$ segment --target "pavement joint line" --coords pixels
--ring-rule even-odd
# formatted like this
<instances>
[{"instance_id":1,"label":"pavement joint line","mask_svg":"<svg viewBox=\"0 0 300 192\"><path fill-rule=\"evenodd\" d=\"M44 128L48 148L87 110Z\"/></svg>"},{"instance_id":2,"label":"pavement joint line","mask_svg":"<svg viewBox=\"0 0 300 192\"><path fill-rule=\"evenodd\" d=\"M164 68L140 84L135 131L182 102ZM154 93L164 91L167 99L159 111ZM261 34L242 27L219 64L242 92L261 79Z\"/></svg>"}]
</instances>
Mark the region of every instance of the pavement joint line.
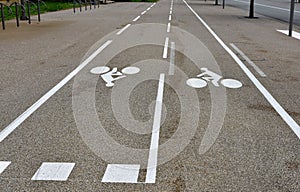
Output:
<instances>
[{"instance_id":1,"label":"pavement joint line","mask_svg":"<svg viewBox=\"0 0 300 192\"><path fill-rule=\"evenodd\" d=\"M112 40L108 40L102 45L85 60L62 80L55 86L44 95L31 106L11 123L5 128L0 132L0 143L8 136L21 124L38 109L50 98L66 84L76 75L87 65L99 54L108 46L112 43Z\"/></svg>"},{"instance_id":2,"label":"pavement joint line","mask_svg":"<svg viewBox=\"0 0 300 192\"><path fill-rule=\"evenodd\" d=\"M135 22L140 19L141 16L140 15L138 16L134 19L131 21Z\"/></svg>"},{"instance_id":3,"label":"pavement joint line","mask_svg":"<svg viewBox=\"0 0 300 192\"><path fill-rule=\"evenodd\" d=\"M127 24L127 25L117 32L116 35L121 35L125 30L131 26L131 24Z\"/></svg>"},{"instance_id":4,"label":"pavement joint line","mask_svg":"<svg viewBox=\"0 0 300 192\"><path fill-rule=\"evenodd\" d=\"M168 47L169 41L169 37L166 37L165 41L163 54L163 58L166 59L168 54Z\"/></svg>"},{"instance_id":5,"label":"pavement joint line","mask_svg":"<svg viewBox=\"0 0 300 192\"><path fill-rule=\"evenodd\" d=\"M254 4L260 6L264 7L276 9L285 11L290 12L290 10L288 9L283 8L279 7L278 7L267 5L256 3ZM249 0L248 2L238 0L234 0L234 1L243 3L248 4L249 4ZM297 10L293 11L296 13L300 13L300 11L295 11Z\"/></svg>"},{"instance_id":6,"label":"pavement joint line","mask_svg":"<svg viewBox=\"0 0 300 192\"><path fill-rule=\"evenodd\" d=\"M233 48L234 49L249 63L258 74L262 77L266 77L266 75L253 61L248 58L250 57L248 57L235 45L233 44L235 43L230 43L230 44Z\"/></svg>"},{"instance_id":7,"label":"pavement joint line","mask_svg":"<svg viewBox=\"0 0 300 192\"><path fill-rule=\"evenodd\" d=\"M237 56L219 37L210 27L192 8L185 0L183 0L183 1L192 12L205 27L218 42L229 54L235 61L252 82L262 94L272 106L281 117L297 136L300 140L300 127L295 121L286 111L276 100L269 92L251 72L246 66Z\"/></svg>"},{"instance_id":8,"label":"pavement joint line","mask_svg":"<svg viewBox=\"0 0 300 192\"><path fill-rule=\"evenodd\" d=\"M170 76L174 75L174 70L175 56L175 42L171 42L171 46L170 59L169 74Z\"/></svg>"},{"instance_id":9,"label":"pavement joint line","mask_svg":"<svg viewBox=\"0 0 300 192\"><path fill-rule=\"evenodd\" d=\"M156 173L158 157L159 140L159 136L161 120L162 107L163 99L164 83L165 75L166 74L162 73L160 75L156 100L154 116L152 132L150 148L149 152L148 163L147 168L146 179L145 183L155 183L156 179Z\"/></svg>"},{"instance_id":10,"label":"pavement joint line","mask_svg":"<svg viewBox=\"0 0 300 192\"><path fill-rule=\"evenodd\" d=\"M171 25L170 21L167 26L167 33L171 32L170 31Z\"/></svg>"}]
</instances>

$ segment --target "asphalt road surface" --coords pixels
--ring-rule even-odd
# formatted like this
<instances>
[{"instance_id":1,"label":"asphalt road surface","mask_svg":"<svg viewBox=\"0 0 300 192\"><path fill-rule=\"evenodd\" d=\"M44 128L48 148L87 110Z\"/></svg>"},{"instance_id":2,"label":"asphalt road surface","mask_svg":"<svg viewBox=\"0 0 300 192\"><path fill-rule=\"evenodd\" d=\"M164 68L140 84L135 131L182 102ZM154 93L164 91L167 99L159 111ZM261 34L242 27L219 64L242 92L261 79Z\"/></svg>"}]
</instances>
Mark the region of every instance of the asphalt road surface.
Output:
<instances>
[{"instance_id":1,"label":"asphalt road surface","mask_svg":"<svg viewBox=\"0 0 300 192\"><path fill-rule=\"evenodd\" d=\"M156 3L116 3L103 5L99 8L73 14L71 10L42 15L42 23L22 24L18 30L12 20L7 25L7 31L0 31L0 81L0 191L252 191L300 191L300 133L299 40L280 33L275 29L286 29L286 24L262 15L258 20L244 19L246 11L232 7L223 10L209 1L162 0Z\"/></svg>"},{"instance_id":2,"label":"asphalt road surface","mask_svg":"<svg viewBox=\"0 0 300 192\"><path fill-rule=\"evenodd\" d=\"M291 1L287 0L255 0L255 10L256 16L263 15L271 17L285 22L289 22L290 16L290 9ZM232 6L238 7L248 11L249 8L249 2L251 1L241 0L226 0L226 4ZM300 24L300 8L299 3L295 3L294 21L294 25L295 24L299 26Z\"/></svg>"}]
</instances>

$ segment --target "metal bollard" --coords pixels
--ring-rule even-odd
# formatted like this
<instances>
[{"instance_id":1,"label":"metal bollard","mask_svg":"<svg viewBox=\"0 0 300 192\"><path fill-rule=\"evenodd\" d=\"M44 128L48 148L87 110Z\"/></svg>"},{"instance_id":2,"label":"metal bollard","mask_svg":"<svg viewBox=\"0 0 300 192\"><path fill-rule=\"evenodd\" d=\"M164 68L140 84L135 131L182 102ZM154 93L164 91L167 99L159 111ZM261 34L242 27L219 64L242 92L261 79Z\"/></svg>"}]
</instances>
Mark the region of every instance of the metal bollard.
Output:
<instances>
[{"instance_id":1,"label":"metal bollard","mask_svg":"<svg viewBox=\"0 0 300 192\"><path fill-rule=\"evenodd\" d=\"M18 4L19 5L16 1L15 3L15 7L16 15L16 19L17 27L19 27L19 15L18 10L19 12L18 8Z\"/></svg>"},{"instance_id":2,"label":"metal bollard","mask_svg":"<svg viewBox=\"0 0 300 192\"><path fill-rule=\"evenodd\" d=\"M28 23L31 24L31 20L30 9L30 3L31 2L27 1L27 5L28 17Z\"/></svg>"},{"instance_id":3,"label":"metal bollard","mask_svg":"<svg viewBox=\"0 0 300 192\"><path fill-rule=\"evenodd\" d=\"M38 19L38 23L39 22L41 21L40 14L40 0L38 0L37 3Z\"/></svg>"}]
</instances>

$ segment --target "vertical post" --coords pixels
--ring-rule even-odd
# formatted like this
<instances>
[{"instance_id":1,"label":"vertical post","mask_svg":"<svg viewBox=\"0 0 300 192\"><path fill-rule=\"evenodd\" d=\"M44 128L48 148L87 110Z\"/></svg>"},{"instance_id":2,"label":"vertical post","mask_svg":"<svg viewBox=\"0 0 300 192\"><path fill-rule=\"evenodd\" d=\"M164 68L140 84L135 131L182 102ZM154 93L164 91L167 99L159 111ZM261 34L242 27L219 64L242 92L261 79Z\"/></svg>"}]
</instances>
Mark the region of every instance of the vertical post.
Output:
<instances>
[{"instance_id":1,"label":"vertical post","mask_svg":"<svg viewBox=\"0 0 300 192\"><path fill-rule=\"evenodd\" d=\"M93 0L94 8L95 10L96 8L96 0Z\"/></svg>"},{"instance_id":2,"label":"vertical post","mask_svg":"<svg viewBox=\"0 0 300 192\"><path fill-rule=\"evenodd\" d=\"M250 5L249 14L249 18L254 18L254 0L250 0Z\"/></svg>"},{"instance_id":3,"label":"vertical post","mask_svg":"<svg viewBox=\"0 0 300 192\"><path fill-rule=\"evenodd\" d=\"M223 10L225 7L225 0L223 0L222 6L223 4Z\"/></svg>"},{"instance_id":4,"label":"vertical post","mask_svg":"<svg viewBox=\"0 0 300 192\"><path fill-rule=\"evenodd\" d=\"M27 1L27 5L28 17L28 23L31 24L31 20L30 11L30 3L31 2Z\"/></svg>"},{"instance_id":5,"label":"vertical post","mask_svg":"<svg viewBox=\"0 0 300 192\"><path fill-rule=\"evenodd\" d=\"M91 0L89 0L90 7L90 11L92 9L92 5Z\"/></svg>"},{"instance_id":6,"label":"vertical post","mask_svg":"<svg viewBox=\"0 0 300 192\"><path fill-rule=\"evenodd\" d=\"M41 21L40 14L40 0L38 0L37 3L38 19L38 23L39 22Z\"/></svg>"},{"instance_id":7,"label":"vertical post","mask_svg":"<svg viewBox=\"0 0 300 192\"><path fill-rule=\"evenodd\" d=\"M25 6L25 0L21 0L21 13L20 20L27 20L26 13L26 9L25 8L26 4Z\"/></svg>"},{"instance_id":8,"label":"vertical post","mask_svg":"<svg viewBox=\"0 0 300 192\"><path fill-rule=\"evenodd\" d=\"M19 27L19 14L18 5L19 5L16 1L15 3L15 7L16 15L16 19L17 27Z\"/></svg>"},{"instance_id":9,"label":"vertical post","mask_svg":"<svg viewBox=\"0 0 300 192\"><path fill-rule=\"evenodd\" d=\"M218 0L215 0L215 5L218 5Z\"/></svg>"},{"instance_id":10,"label":"vertical post","mask_svg":"<svg viewBox=\"0 0 300 192\"><path fill-rule=\"evenodd\" d=\"M291 0L290 13L289 29L289 36L292 37L293 23L294 14L295 0Z\"/></svg>"},{"instance_id":11,"label":"vertical post","mask_svg":"<svg viewBox=\"0 0 300 192\"><path fill-rule=\"evenodd\" d=\"M81 11L82 13L82 4L81 0L79 0L80 13Z\"/></svg>"},{"instance_id":12,"label":"vertical post","mask_svg":"<svg viewBox=\"0 0 300 192\"><path fill-rule=\"evenodd\" d=\"M5 17L4 19L4 13L3 4L0 3L1 5L1 12L2 26L3 30L5 30L5 19L4 21Z\"/></svg>"},{"instance_id":13,"label":"vertical post","mask_svg":"<svg viewBox=\"0 0 300 192\"><path fill-rule=\"evenodd\" d=\"M83 0L85 1L85 11L87 11L87 0Z\"/></svg>"},{"instance_id":14,"label":"vertical post","mask_svg":"<svg viewBox=\"0 0 300 192\"><path fill-rule=\"evenodd\" d=\"M100 7L100 0L97 0L98 8Z\"/></svg>"},{"instance_id":15,"label":"vertical post","mask_svg":"<svg viewBox=\"0 0 300 192\"><path fill-rule=\"evenodd\" d=\"M75 8L75 0L73 0L73 9L74 15L76 11Z\"/></svg>"}]
</instances>

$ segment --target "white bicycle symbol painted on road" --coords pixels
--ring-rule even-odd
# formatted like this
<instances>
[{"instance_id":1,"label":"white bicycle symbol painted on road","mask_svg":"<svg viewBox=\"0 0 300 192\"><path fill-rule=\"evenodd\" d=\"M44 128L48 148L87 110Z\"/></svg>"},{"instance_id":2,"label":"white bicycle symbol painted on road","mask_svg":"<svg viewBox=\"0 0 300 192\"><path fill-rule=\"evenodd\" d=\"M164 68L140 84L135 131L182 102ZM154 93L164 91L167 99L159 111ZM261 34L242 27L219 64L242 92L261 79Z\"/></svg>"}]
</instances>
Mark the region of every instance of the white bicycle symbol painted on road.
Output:
<instances>
[{"instance_id":1,"label":"white bicycle symbol painted on road","mask_svg":"<svg viewBox=\"0 0 300 192\"><path fill-rule=\"evenodd\" d=\"M223 86L228 88L235 89L242 87L242 83L240 81L233 79L221 79L224 78L220 75L207 69L208 68L202 68L200 69L204 72L196 76L199 78L189 78L186 82L187 85L194 88L201 88L206 87L208 83L206 82L211 82L214 86L219 87L219 81Z\"/></svg>"}]
</instances>

